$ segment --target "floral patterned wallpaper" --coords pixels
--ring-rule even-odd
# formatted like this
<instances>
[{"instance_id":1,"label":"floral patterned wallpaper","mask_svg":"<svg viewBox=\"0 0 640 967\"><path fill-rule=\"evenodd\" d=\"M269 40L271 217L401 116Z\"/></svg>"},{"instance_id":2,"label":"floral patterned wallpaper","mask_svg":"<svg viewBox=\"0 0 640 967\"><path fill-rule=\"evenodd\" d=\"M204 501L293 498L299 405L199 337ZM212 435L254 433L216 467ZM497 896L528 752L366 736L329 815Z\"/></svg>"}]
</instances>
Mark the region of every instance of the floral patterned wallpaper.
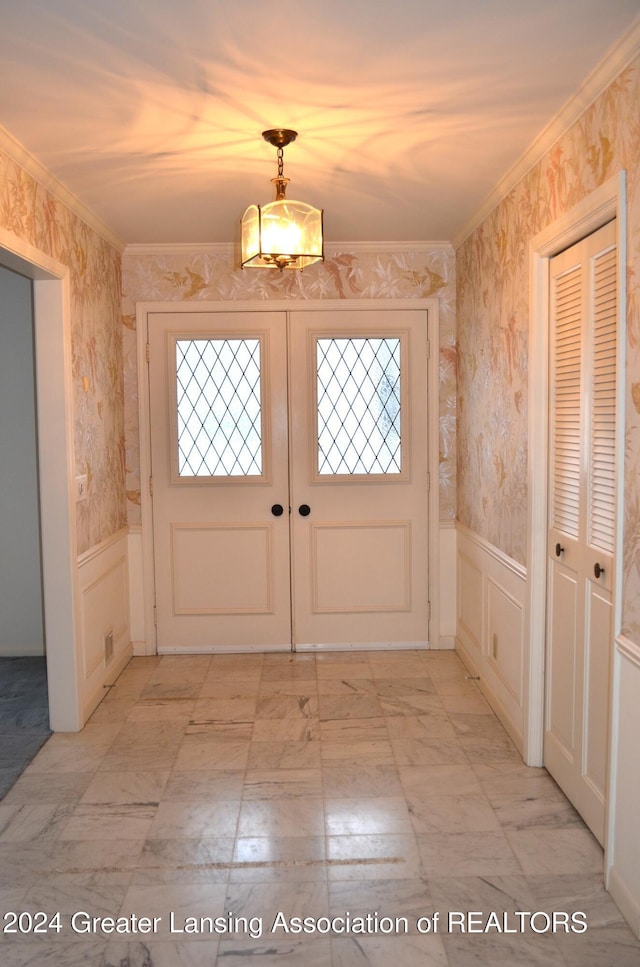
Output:
<instances>
[{"instance_id":1,"label":"floral patterned wallpaper","mask_svg":"<svg viewBox=\"0 0 640 967\"><path fill-rule=\"evenodd\" d=\"M294 299L343 299L438 298L440 307L440 476L441 518L453 520L455 515L456 344L455 339L455 260L452 248L446 245L430 251L385 252L381 242L380 251L355 254L347 252L331 255L322 263L300 272L279 273L235 268L232 256L205 251L170 254L148 254L131 248L125 251L123 258L126 436L127 491L130 523L139 522L140 485L135 321L136 301L191 301Z\"/></svg>"},{"instance_id":2,"label":"floral patterned wallpaper","mask_svg":"<svg viewBox=\"0 0 640 967\"><path fill-rule=\"evenodd\" d=\"M626 423L623 622L625 633L640 642L640 63L638 57L602 94L457 250L457 326L459 353L457 472L458 517L461 522L523 565L526 561L527 496L527 356L529 316L529 240L621 169L626 169L628 218Z\"/></svg>"},{"instance_id":3,"label":"floral patterned wallpaper","mask_svg":"<svg viewBox=\"0 0 640 967\"><path fill-rule=\"evenodd\" d=\"M80 554L110 536L126 524L126 504L124 484L125 452L120 253L16 163L0 150L0 226L69 267L71 286L71 341L75 438L75 473L88 476L88 499L77 505L77 550Z\"/></svg>"}]
</instances>

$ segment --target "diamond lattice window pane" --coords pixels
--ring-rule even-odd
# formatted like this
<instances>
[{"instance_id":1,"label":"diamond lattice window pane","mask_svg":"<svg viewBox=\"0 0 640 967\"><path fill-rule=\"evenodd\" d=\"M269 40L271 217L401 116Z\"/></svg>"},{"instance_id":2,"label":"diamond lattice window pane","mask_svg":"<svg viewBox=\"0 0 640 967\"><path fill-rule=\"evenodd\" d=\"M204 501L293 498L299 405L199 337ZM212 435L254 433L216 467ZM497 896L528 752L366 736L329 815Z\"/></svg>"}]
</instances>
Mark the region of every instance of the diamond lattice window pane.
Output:
<instances>
[{"instance_id":1,"label":"diamond lattice window pane","mask_svg":"<svg viewBox=\"0 0 640 967\"><path fill-rule=\"evenodd\" d=\"M318 469L319 474L395 474L401 472L400 340L396 338L330 338L317 340Z\"/></svg>"},{"instance_id":2,"label":"diamond lattice window pane","mask_svg":"<svg viewBox=\"0 0 640 967\"><path fill-rule=\"evenodd\" d=\"M262 453L260 347L260 339L197 339L176 341L177 434L178 442L178 472L181 477L228 476L253 476L262 474Z\"/></svg>"}]
</instances>

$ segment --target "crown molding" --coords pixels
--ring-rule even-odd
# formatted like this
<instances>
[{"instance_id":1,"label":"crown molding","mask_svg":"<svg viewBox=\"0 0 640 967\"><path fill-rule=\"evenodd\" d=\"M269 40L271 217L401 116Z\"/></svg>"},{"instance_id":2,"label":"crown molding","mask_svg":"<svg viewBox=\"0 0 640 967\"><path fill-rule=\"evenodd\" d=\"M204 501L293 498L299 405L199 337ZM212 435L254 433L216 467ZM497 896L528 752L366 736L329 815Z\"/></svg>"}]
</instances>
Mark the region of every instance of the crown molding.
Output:
<instances>
[{"instance_id":1,"label":"crown molding","mask_svg":"<svg viewBox=\"0 0 640 967\"><path fill-rule=\"evenodd\" d=\"M543 129L520 158L498 182L492 191L475 213L453 237L452 244L456 250L540 160L551 147L579 118L640 52L640 16L630 28L616 43L588 76L578 90Z\"/></svg>"},{"instance_id":2,"label":"crown molding","mask_svg":"<svg viewBox=\"0 0 640 967\"><path fill-rule=\"evenodd\" d=\"M360 242L325 242L325 255L374 253L375 254L414 253L418 252L426 254L445 251L449 254L455 252L450 241ZM126 244L123 255L149 255L160 256L183 255L212 255L227 256L236 254L237 245L231 242L217 243L136 243Z\"/></svg>"},{"instance_id":3,"label":"crown molding","mask_svg":"<svg viewBox=\"0 0 640 967\"><path fill-rule=\"evenodd\" d=\"M212 243L127 243L123 255L152 255L163 256L192 254L197 255L211 254L220 256L233 255L238 247L232 242Z\"/></svg>"},{"instance_id":4,"label":"crown molding","mask_svg":"<svg viewBox=\"0 0 640 967\"><path fill-rule=\"evenodd\" d=\"M366 253L389 253L387 254L414 252L427 253L441 252L443 250L454 252L451 242L447 240L423 241L409 241L348 242L325 242L325 251L332 255L343 253L361 254Z\"/></svg>"},{"instance_id":5,"label":"crown molding","mask_svg":"<svg viewBox=\"0 0 640 967\"><path fill-rule=\"evenodd\" d=\"M52 194L74 214L83 221L98 234L101 238L122 254L126 243L109 229L90 208L83 203L77 196L60 181L5 128L0 125L0 151L6 154L10 159L21 167L37 182L47 191Z\"/></svg>"}]
</instances>

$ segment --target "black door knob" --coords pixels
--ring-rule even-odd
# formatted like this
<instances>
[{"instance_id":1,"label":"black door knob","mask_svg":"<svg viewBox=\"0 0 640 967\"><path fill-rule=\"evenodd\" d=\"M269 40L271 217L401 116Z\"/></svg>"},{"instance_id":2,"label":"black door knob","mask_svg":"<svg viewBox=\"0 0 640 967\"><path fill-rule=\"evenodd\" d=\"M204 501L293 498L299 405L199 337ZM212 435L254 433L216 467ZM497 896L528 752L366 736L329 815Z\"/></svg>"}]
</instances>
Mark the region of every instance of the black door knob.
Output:
<instances>
[{"instance_id":1,"label":"black door knob","mask_svg":"<svg viewBox=\"0 0 640 967\"><path fill-rule=\"evenodd\" d=\"M561 546L558 542L555 547L555 552L557 557L561 557L560 556L564 551L564 547Z\"/></svg>"},{"instance_id":2,"label":"black door knob","mask_svg":"<svg viewBox=\"0 0 640 967\"><path fill-rule=\"evenodd\" d=\"M307 504L303 504L299 506L299 514L304 517L310 516L311 511L311 507Z\"/></svg>"},{"instance_id":3,"label":"black door knob","mask_svg":"<svg viewBox=\"0 0 640 967\"><path fill-rule=\"evenodd\" d=\"M284 507L280 504L274 504L271 508L271 512L273 516L277 517L281 516L284 512Z\"/></svg>"},{"instance_id":4,"label":"black door knob","mask_svg":"<svg viewBox=\"0 0 640 967\"><path fill-rule=\"evenodd\" d=\"M594 566L594 574L597 580L598 579L599 579L602 574L604 574L605 570L603 567L602 568L598 562Z\"/></svg>"}]
</instances>

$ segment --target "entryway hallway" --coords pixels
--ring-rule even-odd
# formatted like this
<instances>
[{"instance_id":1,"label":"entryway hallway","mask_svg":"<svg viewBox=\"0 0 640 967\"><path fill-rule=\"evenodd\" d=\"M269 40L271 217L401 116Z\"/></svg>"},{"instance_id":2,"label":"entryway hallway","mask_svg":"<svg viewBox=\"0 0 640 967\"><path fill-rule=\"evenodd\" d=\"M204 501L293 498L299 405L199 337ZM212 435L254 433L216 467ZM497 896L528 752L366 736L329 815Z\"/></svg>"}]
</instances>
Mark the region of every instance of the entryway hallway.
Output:
<instances>
[{"instance_id":1,"label":"entryway hallway","mask_svg":"<svg viewBox=\"0 0 640 967\"><path fill-rule=\"evenodd\" d=\"M435 650L158 657L133 659L80 734L54 734L0 805L0 894L4 911L59 913L60 932L4 934L1 940L3 967L99 965L107 967L210 967L256 965L444 967L537 965L565 967L638 967L640 947L602 886L603 851L545 770L527 767L455 653ZM105 933L76 914L121 919L120 926L158 920L147 933ZM493 913L495 926L484 932L447 931L449 911L457 921L476 911L475 930ZM313 918L312 934L295 933L295 918ZM424 929L438 912L438 932L419 933L418 920ZM325 933L324 918L335 918L335 932ZM339 933L348 914L355 932ZM556 911L557 931L545 929ZM564 932L563 923L582 929L587 932ZM383 930L397 919L396 932Z\"/></svg>"}]
</instances>

